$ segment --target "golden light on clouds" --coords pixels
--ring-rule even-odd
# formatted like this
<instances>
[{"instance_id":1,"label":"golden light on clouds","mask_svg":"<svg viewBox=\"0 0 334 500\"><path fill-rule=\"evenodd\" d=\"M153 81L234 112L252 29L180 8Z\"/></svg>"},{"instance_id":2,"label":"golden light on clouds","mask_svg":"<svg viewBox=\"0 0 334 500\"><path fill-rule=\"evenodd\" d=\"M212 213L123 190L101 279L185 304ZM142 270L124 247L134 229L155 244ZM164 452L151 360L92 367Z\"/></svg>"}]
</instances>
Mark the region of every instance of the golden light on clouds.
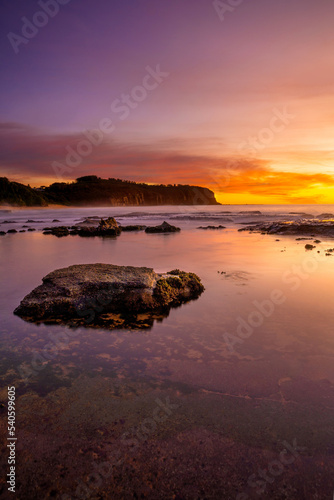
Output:
<instances>
[{"instance_id":1,"label":"golden light on clouds","mask_svg":"<svg viewBox=\"0 0 334 500\"><path fill-rule=\"evenodd\" d=\"M330 203L334 203L334 176L320 173L316 174L308 174L293 172L280 172L262 169L251 171L243 172L238 175L232 175L225 181L225 185L220 188L216 184L216 192L218 201L222 203L234 203L241 204L245 203L258 204L266 203L289 204L317 203L321 204Z\"/></svg>"}]
</instances>

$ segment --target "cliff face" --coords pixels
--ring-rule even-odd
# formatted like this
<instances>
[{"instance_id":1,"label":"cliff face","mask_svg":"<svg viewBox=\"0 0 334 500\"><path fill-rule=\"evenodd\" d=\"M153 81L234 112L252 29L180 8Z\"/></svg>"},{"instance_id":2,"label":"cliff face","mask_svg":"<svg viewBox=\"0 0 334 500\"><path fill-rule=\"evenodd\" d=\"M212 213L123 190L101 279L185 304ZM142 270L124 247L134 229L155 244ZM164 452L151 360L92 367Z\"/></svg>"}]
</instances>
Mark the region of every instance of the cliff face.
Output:
<instances>
[{"instance_id":1,"label":"cliff face","mask_svg":"<svg viewBox=\"0 0 334 500\"><path fill-rule=\"evenodd\" d=\"M22 184L15 182L10 182L6 177L0 177L0 204L10 205L17 206L47 206L47 202L45 198L42 194L31 188Z\"/></svg>"},{"instance_id":2,"label":"cliff face","mask_svg":"<svg viewBox=\"0 0 334 500\"><path fill-rule=\"evenodd\" d=\"M48 187L38 190L23 185L15 182L11 182L6 178L0 178L0 204L6 204L18 206L46 206L50 204L59 204L71 206L144 206L167 205L218 205L213 192L207 188L185 185L151 185L116 179L101 179L95 176L85 176L71 183L55 183Z\"/></svg>"},{"instance_id":3,"label":"cliff face","mask_svg":"<svg viewBox=\"0 0 334 500\"><path fill-rule=\"evenodd\" d=\"M219 204L216 200L213 192L206 188L194 186L182 185L151 185L135 183L130 181L124 181L117 179L101 179L95 176L88 176L77 179L75 183L57 183L53 184L44 190L44 194L51 203L80 206L143 206L166 205L215 205Z\"/></svg>"}]
</instances>

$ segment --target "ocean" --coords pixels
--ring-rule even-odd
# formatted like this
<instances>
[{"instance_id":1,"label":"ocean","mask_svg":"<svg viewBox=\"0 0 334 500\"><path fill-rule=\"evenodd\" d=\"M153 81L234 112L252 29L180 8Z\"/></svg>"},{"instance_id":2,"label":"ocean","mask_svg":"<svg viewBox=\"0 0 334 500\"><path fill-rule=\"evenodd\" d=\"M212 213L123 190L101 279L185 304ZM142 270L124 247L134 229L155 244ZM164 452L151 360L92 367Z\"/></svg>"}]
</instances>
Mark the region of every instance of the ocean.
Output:
<instances>
[{"instance_id":1,"label":"ocean","mask_svg":"<svg viewBox=\"0 0 334 500\"><path fill-rule=\"evenodd\" d=\"M0 214L0 230L35 228L33 232L9 234L0 237L1 309L0 346L1 403L5 406L8 386L16 387L17 421L18 490L23 498L59 498L178 498L191 499L304 498L332 498L334 463L334 315L333 300L334 258L326 253L334 241L323 238L313 251L305 251L305 242L293 236L281 236L237 231L248 224L284 220L334 218L334 207L330 205L262 205L234 206L223 205L206 207L122 207L15 210ZM71 265L94 263L152 267L156 272L166 272L176 268L198 274L206 289L198 299L171 310L168 317L156 319L151 329L110 331L81 327L72 332L68 327L29 323L12 314L23 297L41 283L43 277L51 271ZM156 225L166 221L181 228L181 232L170 234L123 233L115 238L58 237L41 233L44 227L78 224L87 217L105 217L113 216L122 225L140 224ZM221 225L226 229L204 230L198 226ZM7 467L5 446L1 466ZM2 491L6 498L7 487L3 484Z\"/></svg>"}]
</instances>

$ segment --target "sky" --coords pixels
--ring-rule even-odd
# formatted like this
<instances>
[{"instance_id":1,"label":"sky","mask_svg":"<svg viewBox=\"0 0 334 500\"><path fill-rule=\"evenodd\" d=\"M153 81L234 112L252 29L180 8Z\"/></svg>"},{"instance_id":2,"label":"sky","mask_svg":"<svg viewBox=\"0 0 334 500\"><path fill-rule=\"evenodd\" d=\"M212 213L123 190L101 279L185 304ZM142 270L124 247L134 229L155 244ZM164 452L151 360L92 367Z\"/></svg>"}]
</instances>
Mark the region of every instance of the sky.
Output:
<instances>
[{"instance_id":1,"label":"sky","mask_svg":"<svg viewBox=\"0 0 334 500\"><path fill-rule=\"evenodd\" d=\"M97 175L104 178L114 177L152 183L193 184L209 187L221 203L334 203L334 0L127 0L118 1L98 0L1 0L1 39L0 176L35 186L72 181L83 175Z\"/></svg>"}]
</instances>

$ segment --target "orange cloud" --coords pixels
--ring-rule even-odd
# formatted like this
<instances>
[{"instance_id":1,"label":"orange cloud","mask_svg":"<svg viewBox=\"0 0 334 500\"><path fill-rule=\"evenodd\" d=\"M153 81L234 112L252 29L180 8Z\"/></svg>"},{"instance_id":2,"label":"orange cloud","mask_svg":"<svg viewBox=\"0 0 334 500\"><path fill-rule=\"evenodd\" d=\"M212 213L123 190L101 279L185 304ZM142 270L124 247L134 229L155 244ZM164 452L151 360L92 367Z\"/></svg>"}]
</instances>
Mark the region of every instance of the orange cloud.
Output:
<instances>
[{"instance_id":1,"label":"orange cloud","mask_svg":"<svg viewBox=\"0 0 334 500\"><path fill-rule=\"evenodd\" d=\"M80 164L65 171L61 178L57 178L51 163L55 161L65 164L66 149L69 145L74 148L83 138L82 134L47 135L33 129L17 124L0 124L0 174L14 180L37 186L59 181L70 181L84 175L94 174L105 178L114 177L152 183L176 183L201 185L211 188L216 194L221 203L332 203L334 199L334 175L327 173L295 172L275 165L276 158L264 159L241 157L218 157L211 153L203 154L193 153L191 143L171 140L153 144L139 144L122 142L105 138L101 144L93 148L91 154L83 158ZM319 152L315 152L314 158L319 158ZM294 159L296 162L299 152L297 152ZM289 151L290 159L294 152Z\"/></svg>"},{"instance_id":2,"label":"orange cloud","mask_svg":"<svg viewBox=\"0 0 334 500\"><path fill-rule=\"evenodd\" d=\"M307 174L295 172L274 171L268 168L266 169L262 168L249 171L244 171L236 175L231 175L229 178L217 193L220 201L226 203L332 203L334 200L334 176L327 174L318 173L312 174Z\"/></svg>"}]
</instances>

